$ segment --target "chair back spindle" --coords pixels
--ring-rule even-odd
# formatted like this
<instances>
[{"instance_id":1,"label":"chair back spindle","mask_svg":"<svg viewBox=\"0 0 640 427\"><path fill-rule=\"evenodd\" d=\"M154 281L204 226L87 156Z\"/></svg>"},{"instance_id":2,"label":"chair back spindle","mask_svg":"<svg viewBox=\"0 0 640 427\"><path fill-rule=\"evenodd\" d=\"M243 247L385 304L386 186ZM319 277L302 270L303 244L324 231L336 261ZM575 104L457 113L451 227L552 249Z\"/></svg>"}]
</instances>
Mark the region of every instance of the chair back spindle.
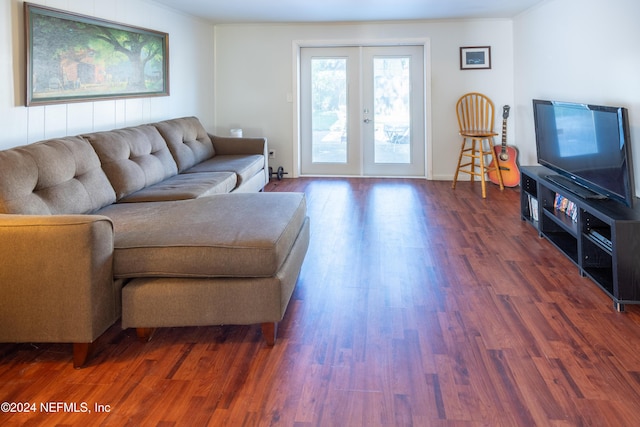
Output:
<instances>
[{"instance_id":1,"label":"chair back spindle","mask_svg":"<svg viewBox=\"0 0 640 427\"><path fill-rule=\"evenodd\" d=\"M481 93L474 92L465 95L458 100L456 108L460 132L470 131L475 132L485 131L490 132L494 132L494 103L487 97Z\"/></svg>"}]
</instances>

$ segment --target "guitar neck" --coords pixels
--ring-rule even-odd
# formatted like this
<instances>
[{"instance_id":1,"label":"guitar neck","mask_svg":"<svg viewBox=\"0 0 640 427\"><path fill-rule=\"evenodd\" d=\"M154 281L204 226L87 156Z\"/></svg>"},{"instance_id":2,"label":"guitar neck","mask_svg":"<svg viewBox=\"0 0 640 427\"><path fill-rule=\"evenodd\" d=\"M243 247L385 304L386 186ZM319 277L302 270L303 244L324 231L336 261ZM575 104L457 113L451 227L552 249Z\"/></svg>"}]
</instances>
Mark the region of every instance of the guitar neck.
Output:
<instances>
[{"instance_id":1,"label":"guitar neck","mask_svg":"<svg viewBox=\"0 0 640 427\"><path fill-rule=\"evenodd\" d=\"M507 120L505 119L503 119L502 130L502 146L506 146L507 138L507 133L506 135L507 129Z\"/></svg>"}]
</instances>

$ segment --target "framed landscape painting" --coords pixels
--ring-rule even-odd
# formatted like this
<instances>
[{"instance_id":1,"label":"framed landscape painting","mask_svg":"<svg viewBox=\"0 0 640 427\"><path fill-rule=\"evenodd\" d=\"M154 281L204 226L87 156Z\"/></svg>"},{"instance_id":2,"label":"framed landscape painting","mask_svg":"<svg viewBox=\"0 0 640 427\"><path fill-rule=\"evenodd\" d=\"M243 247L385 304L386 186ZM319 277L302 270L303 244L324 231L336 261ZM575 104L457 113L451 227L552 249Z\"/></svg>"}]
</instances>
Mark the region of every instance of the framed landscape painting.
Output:
<instances>
[{"instance_id":1,"label":"framed landscape painting","mask_svg":"<svg viewBox=\"0 0 640 427\"><path fill-rule=\"evenodd\" d=\"M117 98L163 96L169 96L168 34L156 31L125 25L24 2L26 41L26 93L26 105L74 102Z\"/></svg>"}]
</instances>

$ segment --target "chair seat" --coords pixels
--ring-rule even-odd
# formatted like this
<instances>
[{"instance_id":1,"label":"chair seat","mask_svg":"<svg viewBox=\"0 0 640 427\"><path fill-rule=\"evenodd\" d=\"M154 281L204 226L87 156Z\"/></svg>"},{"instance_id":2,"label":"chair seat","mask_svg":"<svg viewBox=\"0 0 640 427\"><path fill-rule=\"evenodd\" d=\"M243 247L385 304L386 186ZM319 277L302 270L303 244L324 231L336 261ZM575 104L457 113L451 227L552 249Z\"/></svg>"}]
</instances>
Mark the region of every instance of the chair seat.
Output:
<instances>
[{"instance_id":1,"label":"chair seat","mask_svg":"<svg viewBox=\"0 0 640 427\"><path fill-rule=\"evenodd\" d=\"M467 131L461 131L460 134L461 136L471 138L488 138L493 137L498 135L498 133L490 131L482 130L469 130Z\"/></svg>"}]
</instances>

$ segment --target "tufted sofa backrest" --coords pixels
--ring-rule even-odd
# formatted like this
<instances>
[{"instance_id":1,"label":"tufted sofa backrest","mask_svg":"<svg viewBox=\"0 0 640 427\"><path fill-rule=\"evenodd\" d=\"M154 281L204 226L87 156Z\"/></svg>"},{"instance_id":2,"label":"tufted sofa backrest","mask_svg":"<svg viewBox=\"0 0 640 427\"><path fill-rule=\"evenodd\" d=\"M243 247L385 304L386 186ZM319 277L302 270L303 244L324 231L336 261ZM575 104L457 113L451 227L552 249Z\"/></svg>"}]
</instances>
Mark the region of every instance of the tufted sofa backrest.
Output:
<instances>
[{"instance_id":1,"label":"tufted sofa backrest","mask_svg":"<svg viewBox=\"0 0 640 427\"><path fill-rule=\"evenodd\" d=\"M96 211L150 185L156 184L213 156L214 150L211 139L197 117L185 117L157 123L43 141L0 152L0 213L25 214L81 214Z\"/></svg>"},{"instance_id":2,"label":"tufted sofa backrest","mask_svg":"<svg viewBox=\"0 0 640 427\"><path fill-rule=\"evenodd\" d=\"M179 172L182 172L211 157L215 154L212 141L199 120L195 117L184 117L156 123L154 125L166 141L177 164Z\"/></svg>"},{"instance_id":3,"label":"tufted sofa backrest","mask_svg":"<svg viewBox=\"0 0 640 427\"><path fill-rule=\"evenodd\" d=\"M155 127L151 125L142 125L138 126L82 135L90 142L102 163L102 167L114 189L118 200L139 190L162 181L177 174L177 166L165 141Z\"/></svg>"},{"instance_id":4,"label":"tufted sofa backrest","mask_svg":"<svg viewBox=\"0 0 640 427\"><path fill-rule=\"evenodd\" d=\"M41 215L58 214L86 214L97 210L114 202L116 197L113 189L101 167L99 158L88 142L80 137L75 136L43 141L24 146L14 148L0 152L0 213Z\"/></svg>"}]
</instances>

